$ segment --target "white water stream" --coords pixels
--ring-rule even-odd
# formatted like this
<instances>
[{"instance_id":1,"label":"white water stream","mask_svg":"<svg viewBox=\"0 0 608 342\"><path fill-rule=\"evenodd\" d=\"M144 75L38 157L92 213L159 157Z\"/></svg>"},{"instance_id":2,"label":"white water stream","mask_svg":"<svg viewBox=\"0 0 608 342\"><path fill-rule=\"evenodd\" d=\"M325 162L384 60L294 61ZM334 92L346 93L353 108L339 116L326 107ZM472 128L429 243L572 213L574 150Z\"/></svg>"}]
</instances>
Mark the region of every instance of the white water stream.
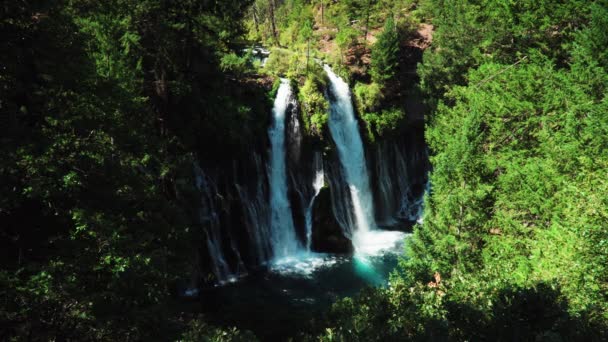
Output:
<instances>
[{"instance_id":1,"label":"white water stream","mask_svg":"<svg viewBox=\"0 0 608 342\"><path fill-rule=\"evenodd\" d=\"M351 238L355 249L355 253L361 256L373 255L385 250L391 249L404 238L404 233L392 231L383 231L378 229L374 217L373 195L371 191L363 144L360 136L358 123L355 117L349 86L344 80L335 74L329 66L325 64L324 69L329 77L331 97L330 104L331 111L329 121L330 132L337 148L339 158L349 189L351 200L351 209L355 219L355 227L347 227L345 234Z\"/></svg>"},{"instance_id":2,"label":"white water stream","mask_svg":"<svg viewBox=\"0 0 608 342\"><path fill-rule=\"evenodd\" d=\"M271 217L270 221L271 243L274 259L281 259L298 253L302 250L302 246L297 237L293 220L291 207L288 196L286 161L285 130L285 122L287 109L294 99L289 81L285 79L281 79L281 84L278 90L274 103L274 107L272 111L273 117L273 122L268 131L271 144L269 172L270 201Z\"/></svg>"}]
</instances>

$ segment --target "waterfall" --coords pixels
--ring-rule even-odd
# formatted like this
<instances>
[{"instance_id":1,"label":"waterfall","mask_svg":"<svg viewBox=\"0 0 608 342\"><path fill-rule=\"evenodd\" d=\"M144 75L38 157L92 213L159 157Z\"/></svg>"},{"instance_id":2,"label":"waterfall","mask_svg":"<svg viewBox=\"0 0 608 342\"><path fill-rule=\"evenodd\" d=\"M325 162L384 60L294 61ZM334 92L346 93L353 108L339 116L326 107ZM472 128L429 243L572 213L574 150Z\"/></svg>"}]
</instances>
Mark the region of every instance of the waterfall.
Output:
<instances>
[{"instance_id":1,"label":"waterfall","mask_svg":"<svg viewBox=\"0 0 608 342\"><path fill-rule=\"evenodd\" d=\"M217 190L213 182L209 179L198 165L194 165L195 183L201 195L201 202L198 213L199 222L205 227L206 245L211 261L212 270L217 281L220 284L236 279L239 271L233 272L228 264L222 244L223 238L219 217L215 205L215 194L217 194ZM238 267L244 272L244 265L231 239L231 249L235 252L238 257Z\"/></svg>"},{"instance_id":2,"label":"waterfall","mask_svg":"<svg viewBox=\"0 0 608 342\"><path fill-rule=\"evenodd\" d=\"M418 181L407 171L409 170L408 161L405 155L405 146L398 142L388 141L384 141L378 144L374 150L375 158L375 163L374 177L378 208L376 212L376 219L384 226L394 226L399 224L399 221L416 221L410 219L411 215L406 214L404 210L409 210L409 202L406 204L406 199L410 197L414 197L412 193L412 182Z\"/></svg>"},{"instance_id":3,"label":"waterfall","mask_svg":"<svg viewBox=\"0 0 608 342\"><path fill-rule=\"evenodd\" d=\"M419 224L423 224L424 204L424 195L430 193L430 181L427 180L425 186L424 191L422 195L416 196L413 195L409 187L408 190L404 195L402 199L401 204L399 211L399 216L413 222L414 221Z\"/></svg>"},{"instance_id":4,"label":"waterfall","mask_svg":"<svg viewBox=\"0 0 608 342\"><path fill-rule=\"evenodd\" d=\"M373 204L363 146L357 121L355 117L348 85L331 70L329 66L325 65L325 69L330 79L332 93L335 98L331 103L331 110L329 122L330 131L338 150L339 158L343 167L350 192L354 211L357 223L357 231L361 233L374 229L375 225L373 217Z\"/></svg>"},{"instance_id":5,"label":"waterfall","mask_svg":"<svg viewBox=\"0 0 608 342\"><path fill-rule=\"evenodd\" d=\"M224 172L231 169L229 163L216 170L195 166L196 186L200 194L200 205L196 213L203 230L204 250L209 255L200 264L213 273L219 285L232 281L261 265L267 265L270 270L282 273L297 272L309 274L325 263L323 255L311 252L313 229L322 246L325 232L339 251L350 251L349 238L353 244L356 258L362 258L393 249L403 238L403 233L383 230L385 223L421 220L423 190L426 179L423 173L414 170L426 160L425 155L415 153L407 140L386 141L365 150L354 110L348 85L325 65L330 84L326 95L330 103L329 132L335 147L324 156L320 150L308 147L299 119L294 95L288 80L282 79L274 103L271 126L267 129L270 147L266 154L252 153L249 157L232 160L232 172ZM331 205L332 219L324 204L319 220L327 227L313 227L315 202L326 182L330 190L326 205Z\"/></svg>"},{"instance_id":6,"label":"waterfall","mask_svg":"<svg viewBox=\"0 0 608 342\"><path fill-rule=\"evenodd\" d=\"M305 214L306 238L306 248L309 253L311 251L312 235L312 211L314 206L314 202L324 184L324 176L323 163L322 156L320 152L315 152L313 159L313 166L314 176L312 184L313 194L311 199L306 209Z\"/></svg>"},{"instance_id":7,"label":"waterfall","mask_svg":"<svg viewBox=\"0 0 608 342\"><path fill-rule=\"evenodd\" d=\"M264 172L264 167L260 155L255 153L253 157L255 167L254 172L256 176L253 191L249 187L235 184L236 189L244 215L244 223L251 245L251 257L255 264L260 265L264 264L271 258L271 252L269 222L270 213L267 201L267 190L265 187L265 181L263 176Z\"/></svg>"},{"instance_id":8,"label":"waterfall","mask_svg":"<svg viewBox=\"0 0 608 342\"><path fill-rule=\"evenodd\" d=\"M329 78L330 84L330 113L329 124L330 132L336 146L345 181L347 183L351 201L350 205L355 221L355 227L350 227L351 235L356 254L371 254L388 247L392 247L403 236L399 232L384 232L378 231L374 217L374 206L362 140L360 136L358 123L355 117L349 86L325 64L324 68ZM348 235L348 231L344 232Z\"/></svg>"},{"instance_id":9,"label":"waterfall","mask_svg":"<svg viewBox=\"0 0 608 342\"><path fill-rule=\"evenodd\" d=\"M408 148L408 142L396 140L397 141L384 141L378 144L372 152L375 157L373 175L376 204L376 220L383 226L397 226L402 222L421 222L424 196L429 186L425 172L419 170L425 170L426 153Z\"/></svg>"},{"instance_id":10,"label":"waterfall","mask_svg":"<svg viewBox=\"0 0 608 342\"><path fill-rule=\"evenodd\" d=\"M297 238L288 195L286 161L285 126L286 111L293 100L292 90L287 79L281 79L281 83L276 96L272 112L273 116L273 122L268 131L269 137L271 144L269 174L271 219L270 220L271 243L274 257L278 259L292 255L300 251L302 247Z\"/></svg>"},{"instance_id":11,"label":"waterfall","mask_svg":"<svg viewBox=\"0 0 608 342\"><path fill-rule=\"evenodd\" d=\"M378 204L376 214L376 218L380 225L387 226L395 225L396 221L395 217L396 205L400 200L403 189L401 179L407 179L407 168L397 170L397 174L401 177L394 177L398 184L393 184L392 169L394 159L391 153L390 144L382 143L377 145L375 152L375 188L378 195L377 198ZM397 163L398 167L401 164Z\"/></svg>"}]
</instances>

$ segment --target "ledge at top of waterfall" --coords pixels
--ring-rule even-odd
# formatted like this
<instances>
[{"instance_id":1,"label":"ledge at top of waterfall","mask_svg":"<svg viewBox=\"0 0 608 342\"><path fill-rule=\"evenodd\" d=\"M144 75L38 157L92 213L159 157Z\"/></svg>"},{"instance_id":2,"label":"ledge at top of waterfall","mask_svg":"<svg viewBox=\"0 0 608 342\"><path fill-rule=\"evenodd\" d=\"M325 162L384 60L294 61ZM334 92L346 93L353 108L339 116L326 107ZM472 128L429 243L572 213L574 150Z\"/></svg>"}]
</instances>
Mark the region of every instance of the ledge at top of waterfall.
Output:
<instances>
[{"instance_id":1,"label":"ledge at top of waterfall","mask_svg":"<svg viewBox=\"0 0 608 342\"><path fill-rule=\"evenodd\" d=\"M363 145L353 107L350 90L348 84L333 72L330 66L324 64L324 69L328 76L330 83L330 91L333 96L330 99L330 109L329 128L337 149L340 162L350 194L350 202L348 206L354 219L354 227L343 227L345 235L351 238L357 255L375 255L387 251L394 250L399 243L404 240L405 234L401 232L389 231L382 231L377 227L374 217L374 206Z\"/></svg>"}]
</instances>

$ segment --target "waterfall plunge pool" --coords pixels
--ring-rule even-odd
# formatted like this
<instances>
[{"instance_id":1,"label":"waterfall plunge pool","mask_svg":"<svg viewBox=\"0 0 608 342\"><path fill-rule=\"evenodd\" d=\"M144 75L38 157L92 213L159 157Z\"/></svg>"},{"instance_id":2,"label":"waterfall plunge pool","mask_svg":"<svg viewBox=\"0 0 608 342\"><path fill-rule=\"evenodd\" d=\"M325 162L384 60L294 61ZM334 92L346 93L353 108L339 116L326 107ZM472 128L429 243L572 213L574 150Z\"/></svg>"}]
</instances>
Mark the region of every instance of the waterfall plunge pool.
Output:
<instances>
[{"instance_id":1,"label":"waterfall plunge pool","mask_svg":"<svg viewBox=\"0 0 608 342\"><path fill-rule=\"evenodd\" d=\"M390 272L395 268L402 253L406 233L392 230L400 220L412 221L421 219L422 201L412 197L412 185L420 181L408 176L411 162L419 161L417 153L404 155L398 146L383 145L376 147L371 172L377 178L371 179L364 147L354 110L349 85L326 65L324 67L330 82L327 93L330 107L328 126L336 151L332 160L325 160L315 153L313 179L289 182L288 144L290 135L289 124L295 117L290 109L296 102L288 80L282 79L276 96L272 114L273 121L268 131L270 143L268 173L269 205L265 207L265 193L258 188L256 203L268 210L249 210L254 244L263 266L237 281L235 277L242 263L236 269L228 265L220 248L212 249L218 244L210 243L215 275L223 286L209 287L185 295L199 298L206 320L218 326L238 328L251 331L264 341L284 341L304 331L313 335L320 333L329 308L340 298L356 296L363 288L387 286ZM332 215L345 237L350 238L355 255L333 254L317 254L309 252L313 241L314 201L327 179L329 183ZM305 210L306 239L300 242L292 212L299 209ZM302 208L294 207L290 201L290 187L295 189L307 205ZM378 222L387 230L379 229Z\"/></svg>"},{"instance_id":2,"label":"waterfall plunge pool","mask_svg":"<svg viewBox=\"0 0 608 342\"><path fill-rule=\"evenodd\" d=\"M282 341L295 335L300 331L308 331L312 320L320 321L332 304L341 298L354 296L363 289L370 286L379 287L387 286L389 275L395 268L402 253L404 242L408 234L392 231L374 231L377 235L366 236L366 244L370 249L351 255L339 255L312 253L303 253L276 261L267 266L265 270L248 276L236 282L202 290L200 296L202 310L209 321L219 326L230 327L234 326L251 331L263 341Z\"/></svg>"}]
</instances>

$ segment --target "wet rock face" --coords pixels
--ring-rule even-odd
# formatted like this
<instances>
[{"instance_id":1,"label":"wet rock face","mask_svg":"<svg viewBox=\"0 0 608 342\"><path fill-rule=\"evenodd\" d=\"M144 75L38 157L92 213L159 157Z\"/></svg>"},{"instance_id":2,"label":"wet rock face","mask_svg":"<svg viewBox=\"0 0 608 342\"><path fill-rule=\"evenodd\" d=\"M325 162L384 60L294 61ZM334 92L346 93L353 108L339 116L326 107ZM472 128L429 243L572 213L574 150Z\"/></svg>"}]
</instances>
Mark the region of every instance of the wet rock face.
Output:
<instances>
[{"instance_id":1,"label":"wet rock face","mask_svg":"<svg viewBox=\"0 0 608 342\"><path fill-rule=\"evenodd\" d=\"M287 156L289 159L288 163L297 165L300 163L303 137L303 133L300 122L299 115L299 111L294 98L287 108L286 115L286 136Z\"/></svg>"},{"instance_id":2,"label":"wet rock face","mask_svg":"<svg viewBox=\"0 0 608 342\"><path fill-rule=\"evenodd\" d=\"M349 254L354 251L352 243L347 237L345 237L340 226L336 220L332 211L330 192L329 187L324 187L319 194L315 202L313 213L312 249L314 252L345 254Z\"/></svg>"},{"instance_id":3,"label":"wet rock face","mask_svg":"<svg viewBox=\"0 0 608 342\"><path fill-rule=\"evenodd\" d=\"M375 206L375 216L377 224L384 229L396 229L409 228L417 219L418 210L422 201L428 179L427 172L430 168L424 137L424 125L412 123L401 130L401 134L367 146L368 165L371 180Z\"/></svg>"}]
</instances>

